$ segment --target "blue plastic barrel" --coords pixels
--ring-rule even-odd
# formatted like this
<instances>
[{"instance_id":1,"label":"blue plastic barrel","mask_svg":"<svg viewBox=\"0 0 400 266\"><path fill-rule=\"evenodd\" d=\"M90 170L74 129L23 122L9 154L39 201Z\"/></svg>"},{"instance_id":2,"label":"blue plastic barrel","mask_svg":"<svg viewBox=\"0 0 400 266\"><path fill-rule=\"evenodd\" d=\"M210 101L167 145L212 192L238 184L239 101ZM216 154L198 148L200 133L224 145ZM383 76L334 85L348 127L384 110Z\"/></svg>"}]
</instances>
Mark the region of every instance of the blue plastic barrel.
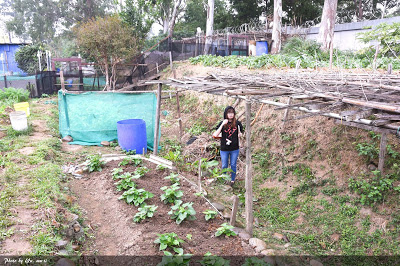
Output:
<instances>
[{"instance_id":1,"label":"blue plastic barrel","mask_svg":"<svg viewBox=\"0 0 400 266\"><path fill-rule=\"evenodd\" d=\"M267 41L257 41L256 44L256 55L258 56L264 54L268 54L268 45Z\"/></svg>"},{"instance_id":2,"label":"blue plastic barrel","mask_svg":"<svg viewBox=\"0 0 400 266\"><path fill-rule=\"evenodd\" d=\"M143 154L143 148L145 153L147 152L147 143L146 124L144 120L140 119L130 119L126 120L122 120L117 122L117 128L118 142L120 147L124 150L129 151L136 150L136 154Z\"/></svg>"}]
</instances>

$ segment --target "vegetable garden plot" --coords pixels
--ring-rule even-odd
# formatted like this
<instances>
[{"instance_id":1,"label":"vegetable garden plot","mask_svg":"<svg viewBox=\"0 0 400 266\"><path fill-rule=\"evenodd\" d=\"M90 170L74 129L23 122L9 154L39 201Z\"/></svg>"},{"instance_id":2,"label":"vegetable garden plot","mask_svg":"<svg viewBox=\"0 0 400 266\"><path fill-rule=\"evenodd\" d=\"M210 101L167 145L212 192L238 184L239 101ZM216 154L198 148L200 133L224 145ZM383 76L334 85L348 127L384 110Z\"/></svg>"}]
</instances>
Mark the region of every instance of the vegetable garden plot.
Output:
<instances>
[{"instance_id":1,"label":"vegetable garden plot","mask_svg":"<svg viewBox=\"0 0 400 266\"><path fill-rule=\"evenodd\" d=\"M144 161L137 166L133 162L128 165L122 165L121 161L108 162L101 172L92 172L86 179L74 180L72 187L77 194L84 195L78 200L80 206L87 210L87 217L91 225L95 228L96 246L88 247L90 251L88 255L96 249L100 255L123 255L160 256L164 255L164 250L173 254L192 254L196 256L202 256L208 252L218 256L251 256L255 254L251 247L236 236L215 236L217 230L225 221L220 217L206 221L204 212L212 209L205 199L195 195L196 192L187 181L181 179L178 191L183 191L180 198L179 193L175 193L183 203L175 204L175 210L170 209L174 205L170 203L166 204L161 200L161 196L166 194L167 190L171 191L172 180L164 178L170 175L170 170L157 170L155 164ZM166 246L153 242L158 238L164 238L170 233L175 233L177 237L185 241L175 246ZM189 212L186 219L182 220L183 214L178 212L183 209L187 210L191 206L196 213ZM147 206L152 205L154 207L143 207L138 215L138 205L143 201ZM150 218L146 216L147 210L152 214ZM194 220L189 219L192 214ZM136 220L141 222L134 222L134 215ZM164 195L164 201L168 202ZM114 170L119 168L123 170Z\"/></svg>"}]
</instances>

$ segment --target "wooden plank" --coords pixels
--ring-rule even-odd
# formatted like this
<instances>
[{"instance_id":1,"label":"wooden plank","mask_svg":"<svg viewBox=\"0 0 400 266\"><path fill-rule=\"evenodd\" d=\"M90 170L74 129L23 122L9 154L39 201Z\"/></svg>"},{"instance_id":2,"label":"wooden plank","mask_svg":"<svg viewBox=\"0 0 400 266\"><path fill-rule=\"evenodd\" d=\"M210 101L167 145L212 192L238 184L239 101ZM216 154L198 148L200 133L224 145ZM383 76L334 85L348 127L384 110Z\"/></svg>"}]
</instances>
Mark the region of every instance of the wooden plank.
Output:
<instances>
[{"instance_id":1,"label":"wooden plank","mask_svg":"<svg viewBox=\"0 0 400 266\"><path fill-rule=\"evenodd\" d=\"M382 133L381 137L380 146L379 157L378 170L380 171L381 175L382 178L384 174L384 165L386 153L387 147L387 133Z\"/></svg>"},{"instance_id":2,"label":"wooden plank","mask_svg":"<svg viewBox=\"0 0 400 266\"><path fill-rule=\"evenodd\" d=\"M159 137L158 139L159 134L160 118L161 100L161 94L162 84L158 84L157 99L156 112L155 131L154 135L154 139L153 146L154 144L153 150L153 154L156 155L158 154L158 147Z\"/></svg>"},{"instance_id":3,"label":"wooden plank","mask_svg":"<svg viewBox=\"0 0 400 266\"><path fill-rule=\"evenodd\" d=\"M237 195L234 195L233 198L233 203L231 215L230 220L230 225L235 226L236 218L238 209L238 205L239 199Z\"/></svg>"},{"instance_id":4,"label":"wooden plank","mask_svg":"<svg viewBox=\"0 0 400 266\"><path fill-rule=\"evenodd\" d=\"M396 131L397 130L378 127L371 126L354 122L350 122L336 119L335 123L337 124L349 126L358 128L370 131L378 132L379 133L383 133L396 134Z\"/></svg>"},{"instance_id":5,"label":"wooden plank","mask_svg":"<svg viewBox=\"0 0 400 266\"><path fill-rule=\"evenodd\" d=\"M283 120L282 118L283 123L283 127L285 124L285 120L286 122L289 112L289 108L286 108L285 112L284 113ZM292 105L291 104L292 99L290 96L287 103L288 106Z\"/></svg>"},{"instance_id":6,"label":"wooden plank","mask_svg":"<svg viewBox=\"0 0 400 266\"><path fill-rule=\"evenodd\" d=\"M246 230L252 237L253 231L253 199L252 180L251 150L251 102L246 98L246 167L245 188L246 192L245 193L245 208L246 226Z\"/></svg>"}]
</instances>

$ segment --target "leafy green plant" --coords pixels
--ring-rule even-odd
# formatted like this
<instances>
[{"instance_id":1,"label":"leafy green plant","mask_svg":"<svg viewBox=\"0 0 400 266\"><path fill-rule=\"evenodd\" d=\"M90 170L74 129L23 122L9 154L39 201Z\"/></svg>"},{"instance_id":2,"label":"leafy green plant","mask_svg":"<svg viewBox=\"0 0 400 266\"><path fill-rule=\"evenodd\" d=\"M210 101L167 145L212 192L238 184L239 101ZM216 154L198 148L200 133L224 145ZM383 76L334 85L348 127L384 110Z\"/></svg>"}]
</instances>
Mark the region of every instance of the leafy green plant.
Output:
<instances>
[{"instance_id":1,"label":"leafy green plant","mask_svg":"<svg viewBox=\"0 0 400 266\"><path fill-rule=\"evenodd\" d=\"M173 162L178 162L182 161L181 154L181 152L179 151L174 151L176 152L170 151L164 156L164 158Z\"/></svg>"},{"instance_id":2,"label":"leafy green plant","mask_svg":"<svg viewBox=\"0 0 400 266\"><path fill-rule=\"evenodd\" d=\"M196 161L192 163L192 167L197 171L199 167L199 160L201 163L201 168L202 172L206 172L211 170L213 168L219 165L219 162L216 160L208 161L208 159L207 158L203 158L201 159Z\"/></svg>"},{"instance_id":3,"label":"leafy green plant","mask_svg":"<svg viewBox=\"0 0 400 266\"><path fill-rule=\"evenodd\" d=\"M151 198L155 195L143 189L137 189L133 187L127 191L126 191L118 198L121 199L125 199L125 201L129 204L133 204L136 206L138 206L142 204L146 199Z\"/></svg>"},{"instance_id":4,"label":"leafy green plant","mask_svg":"<svg viewBox=\"0 0 400 266\"><path fill-rule=\"evenodd\" d=\"M377 146L376 148L376 145L372 143L362 142L364 143L358 143L356 146L356 150L358 151L359 155L365 156L368 163L378 158L379 150Z\"/></svg>"},{"instance_id":5,"label":"leafy green plant","mask_svg":"<svg viewBox=\"0 0 400 266\"><path fill-rule=\"evenodd\" d=\"M195 122L192 126L192 127L188 129L188 133L192 135L193 136L198 136L202 133L208 131L208 128L203 124L205 123Z\"/></svg>"},{"instance_id":6,"label":"leafy green plant","mask_svg":"<svg viewBox=\"0 0 400 266\"><path fill-rule=\"evenodd\" d=\"M237 234L231 229L235 228L227 223L223 223L217 230L215 234L217 237L221 235L232 236L236 236Z\"/></svg>"},{"instance_id":7,"label":"leafy green plant","mask_svg":"<svg viewBox=\"0 0 400 266\"><path fill-rule=\"evenodd\" d=\"M168 186L161 187L161 190L165 193L161 195L161 199L165 204L170 203L175 203L175 201L179 200L183 195L183 193L180 189L179 191L180 187L179 184L176 183L172 185L168 187Z\"/></svg>"},{"instance_id":8,"label":"leafy green plant","mask_svg":"<svg viewBox=\"0 0 400 266\"><path fill-rule=\"evenodd\" d=\"M217 180L222 183L226 181L230 181L231 179L230 172L233 172L232 169L229 168L221 169L219 167L215 167L215 168L211 170L211 177L216 179Z\"/></svg>"},{"instance_id":9,"label":"leafy green plant","mask_svg":"<svg viewBox=\"0 0 400 266\"><path fill-rule=\"evenodd\" d=\"M172 233L158 234L157 233L158 237L154 242L155 244L159 244L160 245L159 250L161 251L166 249L169 248L173 249L177 254L182 255L183 255L183 249L179 247L181 243L184 243L184 240L179 238L177 234L173 232Z\"/></svg>"},{"instance_id":10,"label":"leafy green plant","mask_svg":"<svg viewBox=\"0 0 400 266\"><path fill-rule=\"evenodd\" d=\"M362 176L357 179L349 178L349 188L353 191L360 195L360 201L362 205L368 205L372 206L374 203L378 203L383 201L387 193L393 186L393 180L387 178L381 177L380 172L378 171L372 171L374 177L370 178L366 178L365 176Z\"/></svg>"},{"instance_id":11,"label":"leafy green plant","mask_svg":"<svg viewBox=\"0 0 400 266\"><path fill-rule=\"evenodd\" d=\"M119 166L125 166L130 164L134 164L136 166L140 165L142 163L142 159L141 158L137 158L127 157L123 159L119 164Z\"/></svg>"},{"instance_id":12,"label":"leafy green plant","mask_svg":"<svg viewBox=\"0 0 400 266\"><path fill-rule=\"evenodd\" d=\"M168 180L173 184L177 183L179 186L180 182L180 178L178 177L179 175L180 174L172 173L170 175L164 178L164 179Z\"/></svg>"},{"instance_id":13,"label":"leafy green plant","mask_svg":"<svg viewBox=\"0 0 400 266\"><path fill-rule=\"evenodd\" d=\"M163 165L159 164L158 166L157 164L156 170L161 171L163 171L167 169L167 167Z\"/></svg>"},{"instance_id":14,"label":"leafy green plant","mask_svg":"<svg viewBox=\"0 0 400 266\"><path fill-rule=\"evenodd\" d=\"M132 179L133 178L131 174L130 173L126 173L124 174L119 176L120 180L114 184L116 185L118 191L127 190L131 188L135 188L136 186L136 185Z\"/></svg>"},{"instance_id":15,"label":"leafy green plant","mask_svg":"<svg viewBox=\"0 0 400 266\"><path fill-rule=\"evenodd\" d=\"M127 150L125 151L124 149L124 153L127 155L136 155L136 150L135 149L133 150Z\"/></svg>"},{"instance_id":16,"label":"leafy green plant","mask_svg":"<svg viewBox=\"0 0 400 266\"><path fill-rule=\"evenodd\" d=\"M113 168L112 172L112 176L114 180L119 178L121 173L123 173L123 169L121 168Z\"/></svg>"},{"instance_id":17,"label":"leafy green plant","mask_svg":"<svg viewBox=\"0 0 400 266\"><path fill-rule=\"evenodd\" d=\"M175 200L175 205L171 207L171 210L167 213L172 217L170 218L175 219L177 224L179 224L186 219L191 220L195 220L196 211L192 208L193 202L187 203L182 204L182 200Z\"/></svg>"},{"instance_id":18,"label":"leafy green plant","mask_svg":"<svg viewBox=\"0 0 400 266\"><path fill-rule=\"evenodd\" d=\"M218 256L213 255L209 252L207 252L201 261L199 261L201 265L206 266L215 266L213 265L220 266L228 266L230 265L230 261Z\"/></svg>"},{"instance_id":19,"label":"leafy green plant","mask_svg":"<svg viewBox=\"0 0 400 266\"><path fill-rule=\"evenodd\" d=\"M88 169L89 167L89 172L100 171L102 170L102 165L103 167L104 163L105 162L101 161L101 156L98 154L94 154L96 155L90 155L86 158L89 160Z\"/></svg>"},{"instance_id":20,"label":"leafy green plant","mask_svg":"<svg viewBox=\"0 0 400 266\"><path fill-rule=\"evenodd\" d=\"M138 223L147 218L152 218L158 206L152 205L145 205L143 206L138 208L138 211L133 218L134 222Z\"/></svg>"},{"instance_id":21,"label":"leafy green plant","mask_svg":"<svg viewBox=\"0 0 400 266\"><path fill-rule=\"evenodd\" d=\"M205 220L207 221L211 219L214 219L216 217L217 213L216 211L212 210L207 210L202 213L205 214Z\"/></svg>"},{"instance_id":22,"label":"leafy green plant","mask_svg":"<svg viewBox=\"0 0 400 266\"><path fill-rule=\"evenodd\" d=\"M144 166L142 167L140 167L136 169L134 173L135 173L135 175L143 176L151 170Z\"/></svg>"}]
</instances>

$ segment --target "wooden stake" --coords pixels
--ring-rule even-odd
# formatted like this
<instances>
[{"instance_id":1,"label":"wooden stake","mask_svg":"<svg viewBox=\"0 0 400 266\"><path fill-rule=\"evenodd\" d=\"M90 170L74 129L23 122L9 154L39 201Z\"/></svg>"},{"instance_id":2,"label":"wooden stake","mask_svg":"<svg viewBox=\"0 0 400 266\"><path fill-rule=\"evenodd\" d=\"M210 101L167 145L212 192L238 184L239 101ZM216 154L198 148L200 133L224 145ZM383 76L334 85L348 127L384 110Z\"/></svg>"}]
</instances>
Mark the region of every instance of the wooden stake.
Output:
<instances>
[{"instance_id":1,"label":"wooden stake","mask_svg":"<svg viewBox=\"0 0 400 266\"><path fill-rule=\"evenodd\" d=\"M283 120L282 118L283 122L283 127L285 124L285 122L287 119L289 111L289 108L287 108L284 113ZM289 97L287 104L289 106L291 105L292 97Z\"/></svg>"},{"instance_id":2,"label":"wooden stake","mask_svg":"<svg viewBox=\"0 0 400 266\"><path fill-rule=\"evenodd\" d=\"M246 226L246 230L252 237L253 231L253 196L252 185L251 162L251 102L246 97L246 155L246 168L245 191L246 189L245 196L245 208Z\"/></svg>"},{"instance_id":3,"label":"wooden stake","mask_svg":"<svg viewBox=\"0 0 400 266\"><path fill-rule=\"evenodd\" d=\"M170 58L170 67L173 74L174 80L176 77L176 73L173 67L172 52L171 51L169 52Z\"/></svg>"},{"instance_id":4,"label":"wooden stake","mask_svg":"<svg viewBox=\"0 0 400 266\"><path fill-rule=\"evenodd\" d=\"M233 198L233 204L230 220L230 225L235 226L237 212L238 208L238 204L239 200L238 196L234 195Z\"/></svg>"},{"instance_id":5,"label":"wooden stake","mask_svg":"<svg viewBox=\"0 0 400 266\"><path fill-rule=\"evenodd\" d=\"M390 74L388 75L392 74L392 63L389 63L388 66L387 70L387 74Z\"/></svg>"},{"instance_id":6,"label":"wooden stake","mask_svg":"<svg viewBox=\"0 0 400 266\"><path fill-rule=\"evenodd\" d=\"M162 83L158 84L157 98L156 113L155 131L154 136L154 141L153 154L156 155L158 154L158 143L159 137L158 139L159 134L160 118L161 97L161 95Z\"/></svg>"},{"instance_id":7,"label":"wooden stake","mask_svg":"<svg viewBox=\"0 0 400 266\"><path fill-rule=\"evenodd\" d=\"M202 192L201 181L201 174L202 176L201 167L201 159L199 159L199 167L198 176L199 190L200 194Z\"/></svg>"},{"instance_id":8,"label":"wooden stake","mask_svg":"<svg viewBox=\"0 0 400 266\"><path fill-rule=\"evenodd\" d=\"M179 93L177 89L176 91L176 95L177 109L177 113L179 125L179 142L181 143L183 131L182 119L181 116L180 108Z\"/></svg>"},{"instance_id":9,"label":"wooden stake","mask_svg":"<svg viewBox=\"0 0 400 266\"><path fill-rule=\"evenodd\" d=\"M387 138L387 133L382 133L381 138L380 145L379 158L378 169L380 172L382 177L383 175L384 165L386 152Z\"/></svg>"},{"instance_id":10,"label":"wooden stake","mask_svg":"<svg viewBox=\"0 0 400 266\"><path fill-rule=\"evenodd\" d=\"M65 91L65 88L64 77L62 69L60 72L60 80L62 91Z\"/></svg>"}]
</instances>

